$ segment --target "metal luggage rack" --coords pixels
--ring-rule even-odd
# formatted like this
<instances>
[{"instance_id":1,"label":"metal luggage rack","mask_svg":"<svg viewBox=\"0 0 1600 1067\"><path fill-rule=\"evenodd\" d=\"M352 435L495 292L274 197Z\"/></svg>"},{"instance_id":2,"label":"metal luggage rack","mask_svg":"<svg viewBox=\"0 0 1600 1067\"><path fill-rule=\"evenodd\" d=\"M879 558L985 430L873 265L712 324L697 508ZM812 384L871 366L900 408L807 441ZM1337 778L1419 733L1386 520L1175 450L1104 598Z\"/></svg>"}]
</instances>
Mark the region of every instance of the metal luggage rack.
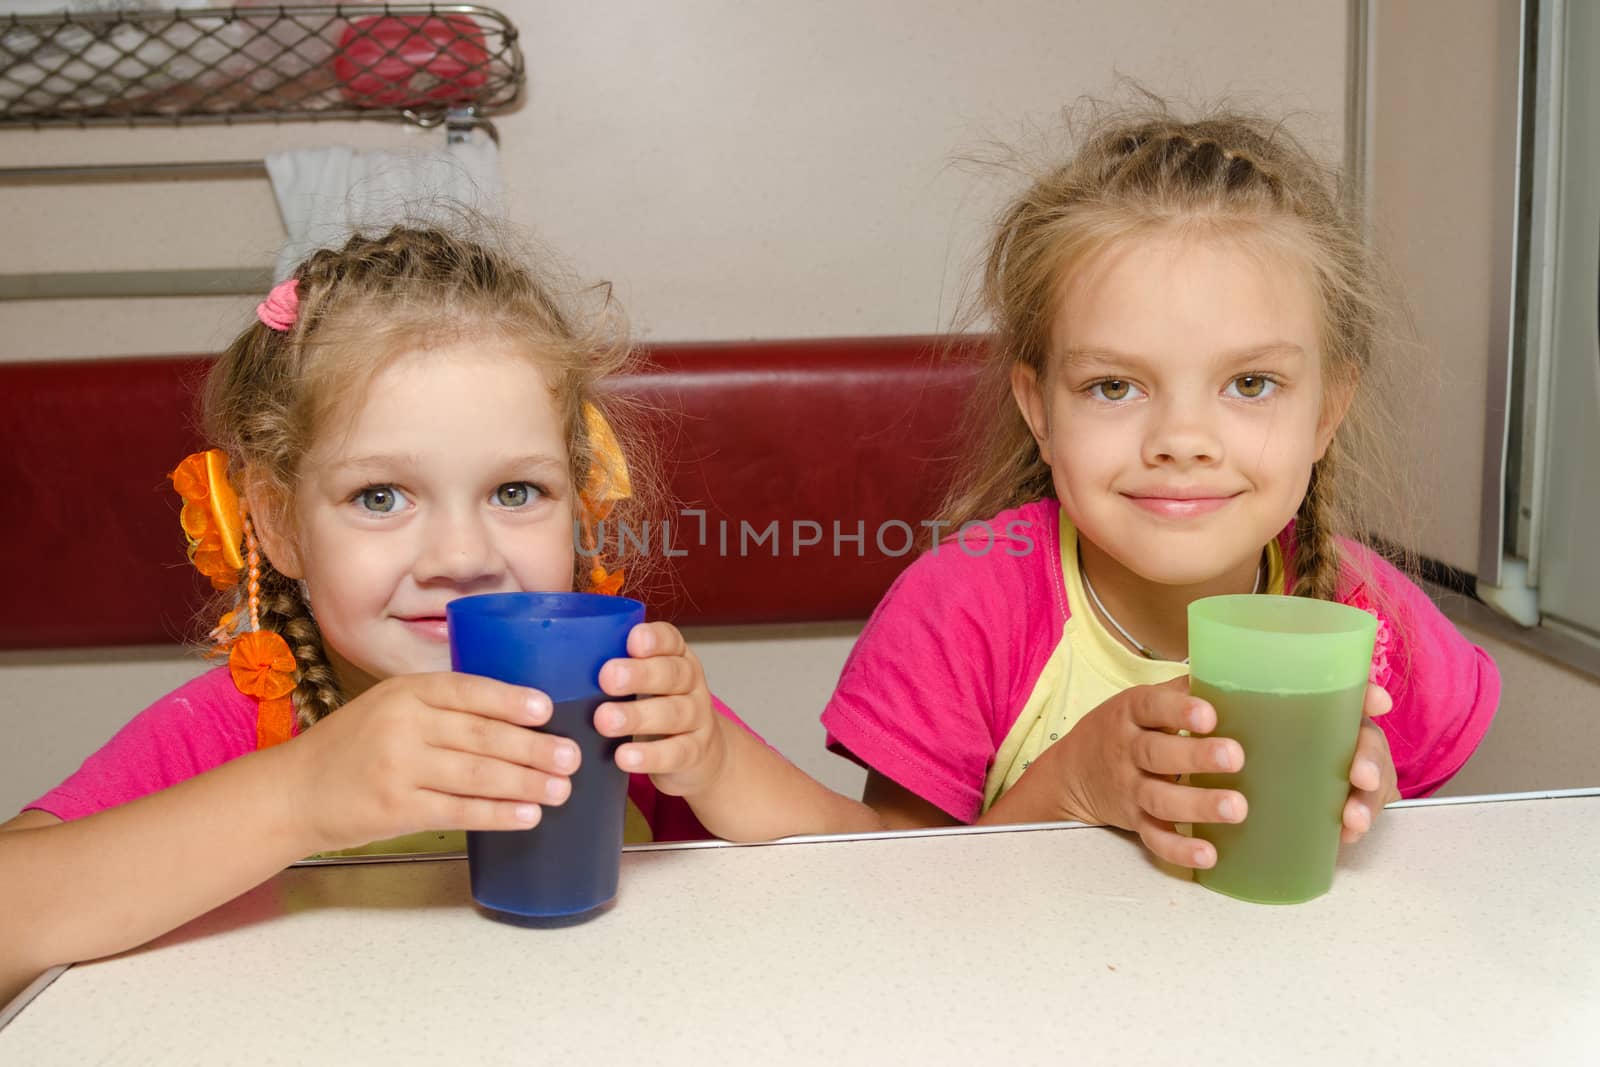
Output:
<instances>
[{"instance_id":1,"label":"metal luggage rack","mask_svg":"<svg viewBox=\"0 0 1600 1067\"><path fill-rule=\"evenodd\" d=\"M328 5L63 12L49 15L0 15L0 129L207 124L294 120L379 118L446 127L450 141L466 140L477 127L499 141L490 117L518 104L527 77L516 28L505 15L491 8L464 4L348 4ZM201 296L262 292L272 282L271 268L0 274L0 302L30 299ZM0 167L0 186L89 182L266 177L263 159Z\"/></svg>"},{"instance_id":2,"label":"metal luggage rack","mask_svg":"<svg viewBox=\"0 0 1600 1067\"><path fill-rule=\"evenodd\" d=\"M387 118L408 120L423 126L493 127L486 117L511 109L520 99L526 76L516 28L504 14L490 8L463 4L361 4L66 12L0 17L0 129L62 126L224 123L301 119Z\"/></svg>"}]
</instances>

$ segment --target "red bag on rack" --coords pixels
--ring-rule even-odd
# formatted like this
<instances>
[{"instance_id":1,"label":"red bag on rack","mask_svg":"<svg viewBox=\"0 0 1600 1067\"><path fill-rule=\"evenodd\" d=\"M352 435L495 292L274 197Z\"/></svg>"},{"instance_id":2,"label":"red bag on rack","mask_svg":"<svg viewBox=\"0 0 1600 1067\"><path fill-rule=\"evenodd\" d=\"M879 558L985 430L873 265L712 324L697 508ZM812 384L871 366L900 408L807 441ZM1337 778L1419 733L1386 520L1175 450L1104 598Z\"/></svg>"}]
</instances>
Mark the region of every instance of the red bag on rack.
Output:
<instances>
[{"instance_id":1,"label":"red bag on rack","mask_svg":"<svg viewBox=\"0 0 1600 1067\"><path fill-rule=\"evenodd\" d=\"M424 107L432 105L470 103L487 80L488 55L482 30L472 18L464 15L440 16L376 16L357 20L344 31L334 61L334 72L344 95L359 107Z\"/></svg>"}]
</instances>

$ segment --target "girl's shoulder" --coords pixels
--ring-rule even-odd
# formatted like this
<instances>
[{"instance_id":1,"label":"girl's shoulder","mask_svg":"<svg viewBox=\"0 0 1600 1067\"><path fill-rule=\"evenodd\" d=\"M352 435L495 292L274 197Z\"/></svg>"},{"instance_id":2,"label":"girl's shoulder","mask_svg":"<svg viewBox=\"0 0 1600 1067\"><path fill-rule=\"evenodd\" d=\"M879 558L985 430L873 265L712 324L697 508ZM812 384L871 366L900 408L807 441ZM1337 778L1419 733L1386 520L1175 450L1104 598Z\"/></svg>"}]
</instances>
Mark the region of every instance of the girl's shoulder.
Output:
<instances>
[{"instance_id":1,"label":"girl's shoulder","mask_svg":"<svg viewBox=\"0 0 1600 1067\"><path fill-rule=\"evenodd\" d=\"M1339 537L1338 542L1340 563L1339 602L1374 614L1378 623L1371 682L1392 691L1396 682L1413 671L1415 657L1444 653L1455 646L1470 647L1421 586L1381 553L1354 539ZM1279 537L1289 581L1293 573L1293 523Z\"/></svg>"},{"instance_id":2,"label":"girl's shoulder","mask_svg":"<svg viewBox=\"0 0 1600 1067\"><path fill-rule=\"evenodd\" d=\"M958 574L998 571L1024 574L1058 559L1060 528L1059 504L1051 498L1032 502L1008 509L986 519L970 520L953 529L942 523L934 531L938 539L912 564L912 568Z\"/></svg>"},{"instance_id":3,"label":"girl's shoulder","mask_svg":"<svg viewBox=\"0 0 1600 1067\"><path fill-rule=\"evenodd\" d=\"M1061 581L1059 504L1050 498L1011 508L985 519L966 522L958 529L948 529L896 579L880 606L896 602L903 608L912 605L934 609L956 609L969 614L1014 613L1027 604L1059 622L1066 617L1066 604Z\"/></svg>"},{"instance_id":4,"label":"girl's shoulder","mask_svg":"<svg viewBox=\"0 0 1600 1067\"><path fill-rule=\"evenodd\" d=\"M1443 617L1427 591L1387 557L1361 542L1340 537L1341 578L1339 599L1343 603L1373 612L1382 618L1394 616L1396 621L1409 626L1438 617L1443 622Z\"/></svg>"},{"instance_id":5,"label":"girl's shoulder","mask_svg":"<svg viewBox=\"0 0 1600 1067\"><path fill-rule=\"evenodd\" d=\"M166 727L190 734L199 733L216 737L227 748L248 737L253 749L256 724L259 707L256 699L241 692L235 684L228 667L224 665L207 670L158 699L138 716L156 728Z\"/></svg>"},{"instance_id":6,"label":"girl's shoulder","mask_svg":"<svg viewBox=\"0 0 1600 1067\"><path fill-rule=\"evenodd\" d=\"M69 820L122 804L165 788L248 753L255 748L256 700L237 691L226 666L205 672L159 698L135 716L58 787L30 805Z\"/></svg>"},{"instance_id":7,"label":"girl's shoulder","mask_svg":"<svg viewBox=\"0 0 1600 1067\"><path fill-rule=\"evenodd\" d=\"M1011 508L986 520L970 522L935 543L901 573L875 608L848 656L840 687L858 675L867 689L881 690L883 677L906 671L906 664L915 663L920 686L936 675L948 678L950 689L959 690L977 677L1003 686L1030 686L1064 632L1068 612L1061 574L1059 505L1052 499ZM1010 697L991 699L989 705L1010 707Z\"/></svg>"},{"instance_id":8,"label":"girl's shoulder","mask_svg":"<svg viewBox=\"0 0 1600 1067\"><path fill-rule=\"evenodd\" d=\"M258 706L257 699L238 691L228 667L224 665L206 671L156 700L131 721L125 730L157 749L184 747L199 764L222 763L255 749Z\"/></svg>"},{"instance_id":9,"label":"girl's shoulder","mask_svg":"<svg viewBox=\"0 0 1600 1067\"><path fill-rule=\"evenodd\" d=\"M1341 560L1340 601L1355 606L1378 608L1387 604L1391 610L1398 612L1422 602L1432 604L1425 590L1383 554L1358 541L1342 537L1338 539Z\"/></svg>"},{"instance_id":10,"label":"girl's shoulder","mask_svg":"<svg viewBox=\"0 0 1600 1067\"><path fill-rule=\"evenodd\" d=\"M168 701L187 701L220 710L224 709L242 714L247 713L253 715L256 705L255 699L241 692L235 685L229 669L226 665L219 665L203 672L164 696L157 703Z\"/></svg>"},{"instance_id":11,"label":"girl's shoulder","mask_svg":"<svg viewBox=\"0 0 1600 1067\"><path fill-rule=\"evenodd\" d=\"M1337 539L1340 563L1339 601L1383 616L1389 614L1410 614L1422 606L1437 611L1427 592L1387 557L1362 542L1342 536ZM1285 564L1286 584L1292 584L1294 572L1294 526L1292 522L1277 539Z\"/></svg>"},{"instance_id":12,"label":"girl's shoulder","mask_svg":"<svg viewBox=\"0 0 1600 1067\"><path fill-rule=\"evenodd\" d=\"M1415 646L1418 628L1426 629L1434 618L1449 627L1424 591L1388 560L1364 544L1347 538L1339 538L1341 567L1340 602L1372 614L1378 620L1370 682L1391 690L1395 672L1404 669L1400 661L1402 649Z\"/></svg>"}]
</instances>

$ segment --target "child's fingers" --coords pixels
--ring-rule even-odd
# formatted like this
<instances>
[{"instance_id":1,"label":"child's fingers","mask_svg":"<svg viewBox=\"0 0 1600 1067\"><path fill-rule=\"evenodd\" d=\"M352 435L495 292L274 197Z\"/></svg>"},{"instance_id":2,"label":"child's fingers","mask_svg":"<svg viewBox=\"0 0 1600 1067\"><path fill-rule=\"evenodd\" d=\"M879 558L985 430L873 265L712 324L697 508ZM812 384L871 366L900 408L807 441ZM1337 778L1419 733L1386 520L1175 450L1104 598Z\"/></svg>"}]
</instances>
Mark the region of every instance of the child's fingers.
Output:
<instances>
[{"instance_id":1,"label":"child's fingers","mask_svg":"<svg viewBox=\"0 0 1600 1067\"><path fill-rule=\"evenodd\" d=\"M616 755L616 762L620 768L631 773L666 774L695 766L705 754L705 741L692 734L679 734L645 741L636 741L619 746Z\"/></svg>"},{"instance_id":2,"label":"child's fingers","mask_svg":"<svg viewBox=\"0 0 1600 1067\"><path fill-rule=\"evenodd\" d=\"M684 695L672 695L625 702L605 703L596 708L594 720L595 728L602 736L619 737L644 734L667 735L687 733L701 725L702 709L694 698Z\"/></svg>"},{"instance_id":3,"label":"child's fingers","mask_svg":"<svg viewBox=\"0 0 1600 1067\"><path fill-rule=\"evenodd\" d=\"M1173 733L1184 730L1199 734L1208 733L1216 727L1216 711L1205 701L1191 696L1187 689L1187 680L1181 678L1159 686L1146 686L1131 690L1133 703L1131 710L1133 720L1137 725L1146 729L1167 731Z\"/></svg>"},{"instance_id":4,"label":"child's fingers","mask_svg":"<svg viewBox=\"0 0 1600 1067\"><path fill-rule=\"evenodd\" d=\"M684 655L688 648L686 640L674 625L664 622L652 622L638 624L630 631L627 643L627 650L630 656L637 657L672 656Z\"/></svg>"},{"instance_id":5,"label":"child's fingers","mask_svg":"<svg viewBox=\"0 0 1600 1067\"><path fill-rule=\"evenodd\" d=\"M570 796L571 784L566 776L553 775L495 758L436 748L418 778L418 785L424 789L462 797L541 804L561 804Z\"/></svg>"},{"instance_id":6,"label":"child's fingers","mask_svg":"<svg viewBox=\"0 0 1600 1067\"><path fill-rule=\"evenodd\" d=\"M437 672L425 674L409 675L392 681L409 688L412 694L424 703L436 708L474 713L521 725L541 725L549 721L553 706L548 695L538 690L509 684L485 677L455 672Z\"/></svg>"},{"instance_id":7,"label":"child's fingers","mask_svg":"<svg viewBox=\"0 0 1600 1067\"><path fill-rule=\"evenodd\" d=\"M1178 866L1203 869L1213 867L1216 861L1215 848L1208 842L1178 834L1171 822L1141 816L1137 831L1143 844L1159 858Z\"/></svg>"},{"instance_id":8,"label":"child's fingers","mask_svg":"<svg viewBox=\"0 0 1600 1067\"><path fill-rule=\"evenodd\" d=\"M1243 795L1231 790L1207 789L1175 783L1165 778L1146 776L1137 788L1136 802L1142 814L1157 821L1192 823L1234 823L1243 821L1248 812L1248 804Z\"/></svg>"},{"instance_id":9,"label":"child's fingers","mask_svg":"<svg viewBox=\"0 0 1600 1067\"><path fill-rule=\"evenodd\" d=\"M1372 792L1352 791L1345 804L1342 815L1341 842L1347 844L1357 841L1371 829L1374 819L1374 814L1380 807L1378 793Z\"/></svg>"},{"instance_id":10,"label":"child's fingers","mask_svg":"<svg viewBox=\"0 0 1600 1067\"><path fill-rule=\"evenodd\" d=\"M428 742L438 748L496 758L554 774L568 775L578 768L581 757L579 747L573 741L522 726L507 723L470 713L452 713L430 717L425 735Z\"/></svg>"},{"instance_id":11,"label":"child's fingers","mask_svg":"<svg viewBox=\"0 0 1600 1067\"><path fill-rule=\"evenodd\" d=\"M682 654L638 659L616 659L608 661L602 668L599 677L602 690L609 695L618 696L652 694L677 694L690 692L698 684L698 666L692 659Z\"/></svg>"},{"instance_id":12,"label":"child's fingers","mask_svg":"<svg viewBox=\"0 0 1600 1067\"><path fill-rule=\"evenodd\" d=\"M1155 730L1143 730L1133 743L1132 750L1135 766L1148 773L1170 777L1186 773L1232 773L1241 770L1245 764L1242 746L1230 739L1186 737Z\"/></svg>"},{"instance_id":13,"label":"child's fingers","mask_svg":"<svg viewBox=\"0 0 1600 1067\"><path fill-rule=\"evenodd\" d=\"M1384 803L1384 767L1391 765L1387 737L1377 725L1369 718L1364 720L1358 734L1358 742L1349 777L1353 788L1342 812L1341 842L1347 844L1355 842L1370 830Z\"/></svg>"},{"instance_id":14,"label":"child's fingers","mask_svg":"<svg viewBox=\"0 0 1600 1067\"><path fill-rule=\"evenodd\" d=\"M449 794L424 792L423 797L424 817L422 821L427 828L437 830L522 830L537 825L542 819L542 809L539 804L461 796Z\"/></svg>"},{"instance_id":15,"label":"child's fingers","mask_svg":"<svg viewBox=\"0 0 1600 1067\"><path fill-rule=\"evenodd\" d=\"M1364 715L1370 718L1380 717L1388 713L1393 708L1393 700L1390 694L1382 687L1374 684L1369 684L1365 697L1363 711Z\"/></svg>"},{"instance_id":16,"label":"child's fingers","mask_svg":"<svg viewBox=\"0 0 1600 1067\"><path fill-rule=\"evenodd\" d=\"M1351 785L1362 791L1377 792L1382 786L1382 768L1388 757L1387 739L1382 730L1370 719L1364 719L1358 733L1357 746L1352 762L1349 778Z\"/></svg>"}]
</instances>

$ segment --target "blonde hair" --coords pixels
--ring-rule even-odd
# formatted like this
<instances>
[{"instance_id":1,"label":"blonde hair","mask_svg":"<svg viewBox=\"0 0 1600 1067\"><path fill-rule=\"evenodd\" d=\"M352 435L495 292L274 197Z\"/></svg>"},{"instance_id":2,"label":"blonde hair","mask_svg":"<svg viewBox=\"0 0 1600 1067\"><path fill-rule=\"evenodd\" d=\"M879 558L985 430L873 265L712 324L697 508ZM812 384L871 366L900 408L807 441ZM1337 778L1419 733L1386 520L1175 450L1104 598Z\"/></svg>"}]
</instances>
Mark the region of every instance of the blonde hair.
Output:
<instances>
[{"instance_id":1,"label":"blonde hair","mask_svg":"<svg viewBox=\"0 0 1600 1067\"><path fill-rule=\"evenodd\" d=\"M1250 114L1217 113L1195 121L1179 120L1157 101L1137 112L1095 113L1073 159L1035 174L1030 185L1004 208L985 259L978 312L988 315L994 332L968 416L971 446L940 511L953 528L1032 501L1054 497L1051 471L1011 394L1011 367L1022 362L1043 382L1050 376L1050 340L1062 282L1116 242L1178 231L1204 237L1259 238L1305 263L1319 307L1325 380L1356 395L1325 456L1315 464L1294 525L1294 595L1333 600L1339 593L1342 562L1336 536L1365 533L1358 512L1363 460L1384 451L1371 389L1357 389L1375 370L1387 310L1377 264L1341 197L1338 180L1278 124Z\"/></svg>"},{"instance_id":2,"label":"blonde hair","mask_svg":"<svg viewBox=\"0 0 1600 1067\"><path fill-rule=\"evenodd\" d=\"M632 359L623 323L606 286L592 288L601 305L583 321L557 297L557 283L536 273L510 252L436 228L398 226L378 236L353 236L340 248L315 251L297 269L298 318L282 333L256 321L229 346L208 374L202 397L203 429L214 445L228 453L234 479L241 475L288 509L302 459L332 415L354 399L371 376L403 353L480 339L508 342L546 371L565 431L575 494L596 460L582 414L586 402L599 407L626 450L635 413L595 388L601 378L627 369ZM296 657L295 713L302 730L337 708L344 699L300 586L263 559L260 584L261 626L282 633ZM652 500L655 482L644 456L629 454L633 496L617 504L614 519L625 522ZM623 559L628 546L606 544L608 567L643 564L642 556ZM583 588L592 561L574 554L574 588ZM220 608L238 609L244 595L243 583Z\"/></svg>"}]
</instances>

